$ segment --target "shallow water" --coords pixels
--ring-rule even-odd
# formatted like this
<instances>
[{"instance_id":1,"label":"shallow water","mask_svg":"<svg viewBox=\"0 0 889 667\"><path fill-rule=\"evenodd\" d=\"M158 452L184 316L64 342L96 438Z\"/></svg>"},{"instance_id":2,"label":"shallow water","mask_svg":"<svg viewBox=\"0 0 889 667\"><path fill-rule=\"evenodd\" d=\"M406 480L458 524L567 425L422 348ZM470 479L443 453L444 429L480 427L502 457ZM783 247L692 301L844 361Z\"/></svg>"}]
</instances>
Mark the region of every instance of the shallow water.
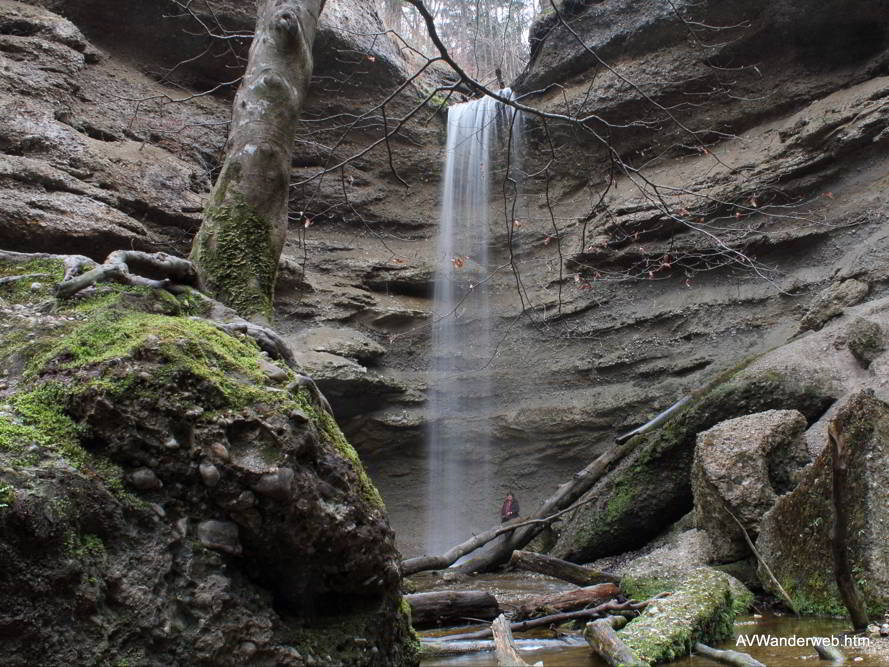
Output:
<instances>
[{"instance_id":1,"label":"shallow water","mask_svg":"<svg viewBox=\"0 0 889 667\"><path fill-rule=\"evenodd\" d=\"M769 667L792 667L810 665L815 666L829 664L819 660L815 649L807 646L747 646L738 644L739 637L751 638L755 635L765 638L770 637L788 638L831 637L848 630L848 623L840 619L797 619L791 616L764 616L760 618L743 617L735 624L735 637L713 647L746 652ZM570 646L560 647L549 646L533 651L521 646L520 653L530 665L542 660L544 667L605 667L605 663L594 658L586 644L581 644L575 639ZM493 653L478 653L469 655L428 659L421 663L422 667L498 667ZM862 648L845 648L841 642L840 647L846 657L846 664L864 667L889 667L889 654L873 645L870 650ZM679 667L711 667L716 664L708 659L692 656L670 664ZM864 641L860 638L853 637L849 641Z\"/></svg>"},{"instance_id":2,"label":"shallow water","mask_svg":"<svg viewBox=\"0 0 889 667\"><path fill-rule=\"evenodd\" d=\"M744 651L769 667L821 667L830 664L819 660L815 649L808 646L750 646L738 645L738 638L754 636L788 638L831 637L849 630L848 621L832 618L797 618L793 616L764 615L742 617L735 623L735 636L713 648ZM448 582L429 574L419 575L412 579L424 590L487 590L494 594L505 610L509 610L515 603L530 596L553 593L577 588L571 584L542 575L522 572L512 572L477 576L471 578ZM605 663L594 658L588 646L579 635L571 635L563 646L553 646L553 641L547 641L544 648L530 649L525 645L519 647L521 654L530 665L542 660L544 667L605 667ZM889 667L889 640L876 640L869 649L840 647L846 657L846 665L853 667ZM497 667L493 652L427 659L421 663L422 667ZM712 667L717 664L708 659L691 656L670 664L680 667ZM420 632L421 636L433 636L482 629L486 624L456 629ZM552 637L551 631L540 630L538 637Z\"/></svg>"}]
</instances>

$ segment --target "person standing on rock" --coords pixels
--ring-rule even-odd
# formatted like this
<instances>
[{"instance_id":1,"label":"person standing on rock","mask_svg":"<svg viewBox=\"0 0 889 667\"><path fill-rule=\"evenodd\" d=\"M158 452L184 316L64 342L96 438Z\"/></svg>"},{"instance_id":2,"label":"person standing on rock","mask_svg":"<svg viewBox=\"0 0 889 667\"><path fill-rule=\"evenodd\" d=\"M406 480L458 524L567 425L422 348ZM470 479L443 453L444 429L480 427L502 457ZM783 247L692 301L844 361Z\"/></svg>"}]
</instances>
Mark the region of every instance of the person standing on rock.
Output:
<instances>
[{"instance_id":1,"label":"person standing on rock","mask_svg":"<svg viewBox=\"0 0 889 667\"><path fill-rule=\"evenodd\" d=\"M500 510L502 524L519 516L519 505L512 492L508 492Z\"/></svg>"}]
</instances>

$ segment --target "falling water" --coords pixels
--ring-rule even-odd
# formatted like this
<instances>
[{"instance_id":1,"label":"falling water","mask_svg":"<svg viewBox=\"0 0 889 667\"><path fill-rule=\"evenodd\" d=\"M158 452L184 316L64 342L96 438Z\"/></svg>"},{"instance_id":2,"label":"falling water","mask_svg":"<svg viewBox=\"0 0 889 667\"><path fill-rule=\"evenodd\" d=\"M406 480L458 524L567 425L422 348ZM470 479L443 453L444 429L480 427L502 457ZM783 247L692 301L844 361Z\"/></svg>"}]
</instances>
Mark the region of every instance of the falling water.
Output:
<instances>
[{"instance_id":1,"label":"falling water","mask_svg":"<svg viewBox=\"0 0 889 667\"><path fill-rule=\"evenodd\" d=\"M487 96L479 100L453 106L448 111L447 148L438 243L429 378L429 426L427 434L427 508L425 545L428 553L440 553L470 536L471 528L488 526L496 517L497 502L490 458L491 430L489 411L494 390L490 370L493 351L491 329L490 281L492 268L489 256L491 175L498 154L505 153L502 142L509 136L518 137L520 114L513 120L511 109ZM508 88L500 94L511 96Z\"/></svg>"}]
</instances>

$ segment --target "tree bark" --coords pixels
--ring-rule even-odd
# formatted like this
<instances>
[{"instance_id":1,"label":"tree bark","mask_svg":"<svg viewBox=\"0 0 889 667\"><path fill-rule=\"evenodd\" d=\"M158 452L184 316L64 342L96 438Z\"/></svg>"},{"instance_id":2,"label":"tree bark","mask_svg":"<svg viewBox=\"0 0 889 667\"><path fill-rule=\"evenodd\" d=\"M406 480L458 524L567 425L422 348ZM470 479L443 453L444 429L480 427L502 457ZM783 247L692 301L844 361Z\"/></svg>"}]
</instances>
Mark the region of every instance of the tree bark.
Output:
<instances>
[{"instance_id":1,"label":"tree bark","mask_svg":"<svg viewBox=\"0 0 889 667\"><path fill-rule=\"evenodd\" d=\"M584 607L594 606L615 598L621 593L619 589L613 582L600 584L563 593L540 596L529 599L518 606L513 618L517 621L528 618L578 609Z\"/></svg>"},{"instance_id":2,"label":"tree bark","mask_svg":"<svg viewBox=\"0 0 889 667\"><path fill-rule=\"evenodd\" d=\"M616 575L611 575L543 554L519 550L513 552L510 561L510 565L519 569L540 573L581 586L588 586L600 583L620 583L620 577Z\"/></svg>"},{"instance_id":3,"label":"tree bark","mask_svg":"<svg viewBox=\"0 0 889 667\"><path fill-rule=\"evenodd\" d=\"M862 630L867 627L869 620L866 604L855 581L848 555L848 513L849 503L847 485L847 450L838 421L834 420L828 426L828 442L832 459L834 520L831 543L833 555L836 582L845 606L848 610L855 630Z\"/></svg>"},{"instance_id":4,"label":"tree bark","mask_svg":"<svg viewBox=\"0 0 889 667\"><path fill-rule=\"evenodd\" d=\"M619 637L612 623L611 618L606 618L588 623L584 631L584 637L596 655L613 667L647 667L648 663L643 661L630 650Z\"/></svg>"},{"instance_id":5,"label":"tree bark","mask_svg":"<svg viewBox=\"0 0 889 667\"><path fill-rule=\"evenodd\" d=\"M498 665L502 667L528 667L528 663L524 661L518 653L513 638L509 623L504 615L499 615L492 624L492 631L494 639L495 649L495 653Z\"/></svg>"},{"instance_id":6,"label":"tree bark","mask_svg":"<svg viewBox=\"0 0 889 667\"><path fill-rule=\"evenodd\" d=\"M278 264L287 231L291 158L299 113L307 92L313 66L312 51L317 25L325 0L260 0L255 35L249 52L247 69L235 99L225 160L204 212L202 224L194 241L191 256L197 270L202 289L246 318L261 323L268 323L272 317L274 288Z\"/></svg>"},{"instance_id":7,"label":"tree bark","mask_svg":"<svg viewBox=\"0 0 889 667\"><path fill-rule=\"evenodd\" d=\"M412 624L417 627L432 625L440 625L442 621L450 620L479 619L488 620L493 619L501 612L496 599L492 594L486 591L440 591L405 595L404 598L411 607L411 614Z\"/></svg>"}]
</instances>

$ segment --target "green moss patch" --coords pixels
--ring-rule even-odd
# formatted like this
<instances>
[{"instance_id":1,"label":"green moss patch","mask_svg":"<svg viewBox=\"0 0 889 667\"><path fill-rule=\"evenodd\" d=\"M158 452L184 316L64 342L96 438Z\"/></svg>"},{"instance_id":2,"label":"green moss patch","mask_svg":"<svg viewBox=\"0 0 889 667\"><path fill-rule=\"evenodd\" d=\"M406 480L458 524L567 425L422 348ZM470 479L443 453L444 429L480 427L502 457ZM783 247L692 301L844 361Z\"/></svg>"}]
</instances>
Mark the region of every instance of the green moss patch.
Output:
<instances>
[{"instance_id":1,"label":"green moss patch","mask_svg":"<svg viewBox=\"0 0 889 667\"><path fill-rule=\"evenodd\" d=\"M215 297L245 317L260 315L270 322L273 316L273 299L278 257L272 246L271 235L271 223L265 219L240 195L225 199L223 192L219 203L209 206L205 213L205 222L195 240L192 258L200 268L202 281Z\"/></svg>"},{"instance_id":2,"label":"green moss patch","mask_svg":"<svg viewBox=\"0 0 889 667\"><path fill-rule=\"evenodd\" d=\"M42 274L31 278L0 284L0 298L8 303L19 304L46 300L52 296L53 289L62 279L64 275L64 265L62 261L50 259L34 259L26 262L20 262L0 261L0 279L20 275ZM31 289L35 283L39 283L39 288Z\"/></svg>"},{"instance_id":3,"label":"green moss patch","mask_svg":"<svg viewBox=\"0 0 889 667\"><path fill-rule=\"evenodd\" d=\"M651 664L672 661L689 654L696 641L711 645L732 635L736 615L746 610L752 601L752 595L737 581L725 574L709 568L701 568L691 571L684 576L671 596L651 603L642 615L630 622L619 634L624 643L641 659Z\"/></svg>"}]
</instances>

